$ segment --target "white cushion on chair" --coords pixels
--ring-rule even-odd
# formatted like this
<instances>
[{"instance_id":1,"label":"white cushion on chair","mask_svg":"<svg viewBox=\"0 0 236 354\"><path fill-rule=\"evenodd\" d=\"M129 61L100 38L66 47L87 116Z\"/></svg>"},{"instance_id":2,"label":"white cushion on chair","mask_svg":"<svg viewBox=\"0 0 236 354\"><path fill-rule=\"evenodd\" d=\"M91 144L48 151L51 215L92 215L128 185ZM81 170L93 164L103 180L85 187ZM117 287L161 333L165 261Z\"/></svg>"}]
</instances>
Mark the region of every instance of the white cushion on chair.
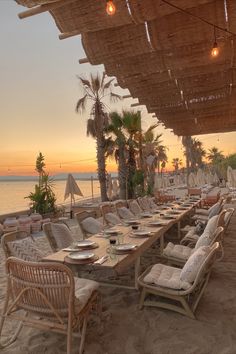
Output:
<instances>
[{"instance_id":1,"label":"white cushion on chair","mask_svg":"<svg viewBox=\"0 0 236 354\"><path fill-rule=\"evenodd\" d=\"M215 204L209 209L209 213L208 215L209 219L216 215L218 215L221 210L222 207L219 202Z\"/></svg>"},{"instance_id":2,"label":"white cushion on chair","mask_svg":"<svg viewBox=\"0 0 236 354\"><path fill-rule=\"evenodd\" d=\"M82 308L85 306L93 292L94 291L99 288L99 283L95 281L87 279L79 278L75 278L74 276L75 286L75 296L79 302L79 304L81 307Z\"/></svg>"},{"instance_id":3,"label":"white cushion on chair","mask_svg":"<svg viewBox=\"0 0 236 354\"><path fill-rule=\"evenodd\" d=\"M102 223L92 217L87 217L89 218L84 219L81 223L82 226L85 231L86 232L91 234L95 234L101 232L101 231L103 228L103 227Z\"/></svg>"},{"instance_id":4,"label":"white cushion on chair","mask_svg":"<svg viewBox=\"0 0 236 354\"><path fill-rule=\"evenodd\" d=\"M134 201L131 201L129 206L131 211L134 215L138 215L142 213L142 209L141 208L136 200L132 200Z\"/></svg>"},{"instance_id":5,"label":"white cushion on chair","mask_svg":"<svg viewBox=\"0 0 236 354\"><path fill-rule=\"evenodd\" d=\"M121 222L120 218L116 215L112 213L106 213L105 216L105 220L109 223L113 225L116 225L120 223Z\"/></svg>"},{"instance_id":6,"label":"white cushion on chair","mask_svg":"<svg viewBox=\"0 0 236 354\"><path fill-rule=\"evenodd\" d=\"M169 257L179 258L181 260L186 260L189 258L193 251L190 247L182 245L174 245L173 243L169 242L163 252L163 254Z\"/></svg>"},{"instance_id":7,"label":"white cushion on chair","mask_svg":"<svg viewBox=\"0 0 236 354\"><path fill-rule=\"evenodd\" d=\"M69 229L65 224L59 223L51 223L51 230L56 243L59 250L60 249L65 248L72 244L75 241Z\"/></svg>"},{"instance_id":8,"label":"white cushion on chair","mask_svg":"<svg viewBox=\"0 0 236 354\"><path fill-rule=\"evenodd\" d=\"M217 216L214 216L210 219L209 220L202 235L199 238L195 246L195 249L197 249L202 246L208 246L211 242L215 232L216 231L219 218L219 215L215 215Z\"/></svg>"},{"instance_id":9,"label":"white cushion on chair","mask_svg":"<svg viewBox=\"0 0 236 354\"><path fill-rule=\"evenodd\" d=\"M144 277L144 282L151 284L153 284L164 287L174 289L188 289L191 285L191 284L187 282L180 279L181 269L169 266L162 264L157 264L152 267L150 272Z\"/></svg>"},{"instance_id":10,"label":"white cushion on chair","mask_svg":"<svg viewBox=\"0 0 236 354\"><path fill-rule=\"evenodd\" d=\"M36 244L31 238L32 237L26 237L26 238L9 242L8 241L7 246L10 252L11 256L13 256L21 259L27 261L32 261L36 262L41 261L41 260L44 256L43 252L38 248Z\"/></svg>"},{"instance_id":11,"label":"white cushion on chair","mask_svg":"<svg viewBox=\"0 0 236 354\"><path fill-rule=\"evenodd\" d=\"M202 264L206 258L210 251L210 247L206 246L203 246L199 248L191 255L181 271L180 278L183 281L191 283L195 280L197 274Z\"/></svg>"},{"instance_id":12,"label":"white cushion on chair","mask_svg":"<svg viewBox=\"0 0 236 354\"><path fill-rule=\"evenodd\" d=\"M134 217L134 216L130 210L125 207L120 207L122 208L118 208L117 211L120 217L124 219L129 219Z\"/></svg>"}]
</instances>

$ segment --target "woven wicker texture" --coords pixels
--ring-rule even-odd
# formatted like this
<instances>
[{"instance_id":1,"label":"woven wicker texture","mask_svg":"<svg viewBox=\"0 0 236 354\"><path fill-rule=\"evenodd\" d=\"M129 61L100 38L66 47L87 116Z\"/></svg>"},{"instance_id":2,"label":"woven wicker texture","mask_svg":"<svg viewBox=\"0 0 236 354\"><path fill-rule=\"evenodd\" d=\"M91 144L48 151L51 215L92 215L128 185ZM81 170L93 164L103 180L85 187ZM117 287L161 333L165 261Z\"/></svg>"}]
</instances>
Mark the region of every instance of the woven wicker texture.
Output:
<instances>
[{"instance_id":1,"label":"woven wicker texture","mask_svg":"<svg viewBox=\"0 0 236 354\"><path fill-rule=\"evenodd\" d=\"M56 4L54 9L50 0L16 0L20 4L29 7L47 3L51 6L50 11L60 31L65 34L71 35L81 33L83 46L89 62L94 65L103 64L108 75L117 77L118 84L123 88L128 88L132 96L139 99L140 104L146 105L148 112L155 113L159 120L178 135L193 135L236 130L235 71L236 58L235 47L235 36L216 28L216 37L219 50L219 56L213 59L210 54L214 40L214 27L200 20L196 16L224 29L236 33L236 0L167 0L172 4L192 14L191 16L168 4L163 0L114 0L117 10L116 16L107 16L104 3L93 0L67 0Z\"/></svg>"}]
</instances>

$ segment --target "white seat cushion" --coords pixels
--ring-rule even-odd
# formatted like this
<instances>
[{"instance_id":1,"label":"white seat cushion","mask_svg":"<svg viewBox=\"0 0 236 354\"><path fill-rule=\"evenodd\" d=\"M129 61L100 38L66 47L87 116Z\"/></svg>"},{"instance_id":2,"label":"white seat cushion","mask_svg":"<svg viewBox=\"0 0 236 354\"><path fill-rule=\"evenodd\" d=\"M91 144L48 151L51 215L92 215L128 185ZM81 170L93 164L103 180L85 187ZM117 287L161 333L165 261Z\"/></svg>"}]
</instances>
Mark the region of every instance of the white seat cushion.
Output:
<instances>
[{"instance_id":1,"label":"white seat cushion","mask_svg":"<svg viewBox=\"0 0 236 354\"><path fill-rule=\"evenodd\" d=\"M118 208L117 211L119 215L122 219L130 219L134 217L134 215L130 210L125 207L120 207L122 208Z\"/></svg>"},{"instance_id":2,"label":"white seat cushion","mask_svg":"<svg viewBox=\"0 0 236 354\"><path fill-rule=\"evenodd\" d=\"M189 258L193 251L194 250L189 247L181 245L174 245L173 243L169 242L163 252L163 254L167 256L168 257L172 257L177 258L181 260L186 260Z\"/></svg>"},{"instance_id":3,"label":"white seat cushion","mask_svg":"<svg viewBox=\"0 0 236 354\"><path fill-rule=\"evenodd\" d=\"M194 282L200 268L210 251L210 247L206 246L204 246L199 248L191 255L181 271L180 277L181 281L189 282L190 283Z\"/></svg>"},{"instance_id":4,"label":"white seat cushion","mask_svg":"<svg viewBox=\"0 0 236 354\"><path fill-rule=\"evenodd\" d=\"M191 284L185 281L180 280L181 269L169 266L162 264L157 264L152 267L150 272L144 277L144 282L146 283L153 284L164 287L174 289L184 289L184 290L188 289L191 285Z\"/></svg>"},{"instance_id":5,"label":"white seat cushion","mask_svg":"<svg viewBox=\"0 0 236 354\"><path fill-rule=\"evenodd\" d=\"M75 241L69 229L65 224L55 223L51 223L51 228L52 234L54 238L58 248L59 249L65 248L72 244Z\"/></svg>"},{"instance_id":6,"label":"white seat cushion","mask_svg":"<svg viewBox=\"0 0 236 354\"><path fill-rule=\"evenodd\" d=\"M75 285L75 296L78 301L79 301L79 307L82 309L87 303L93 292L94 291L99 288L99 283L95 281L87 279L79 278L74 277Z\"/></svg>"},{"instance_id":7,"label":"white seat cushion","mask_svg":"<svg viewBox=\"0 0 236 354\"><path fill-rule=\"evenodd\" d=\"M102 231L103 227L102 223L92 217L89 217L85 219L81 222L82 228L83 226L84 231L90 234L94 234L98 233Z\"/></svg>"},{"instance_id":8,"label":"white seat cushion","mask_svg":"<svg viewBox=\"0 0 236 354\"><path fill-rule=\"evenodd\" d=\"M44 256L43 252L38 248L36 244L32 239L31 237L26 237L26 238L19 240L12 241L7 243L7 246L10 252L11 256L13 256L21 259L27 261L31 261L36 262L41 261L41 260Z\"/></svg>"},{"instance_id":9,"label":"white seat cushion","mask_svg":"<svg viewBox=\"0 0 236 354\"><path fill-rule=\"evenodd\" d=\"M106 213L105 215L105 219L109 224L116 225L120 223L121 222L120 218L116 215L112 213Z\"/></svg>"}]
</instances>

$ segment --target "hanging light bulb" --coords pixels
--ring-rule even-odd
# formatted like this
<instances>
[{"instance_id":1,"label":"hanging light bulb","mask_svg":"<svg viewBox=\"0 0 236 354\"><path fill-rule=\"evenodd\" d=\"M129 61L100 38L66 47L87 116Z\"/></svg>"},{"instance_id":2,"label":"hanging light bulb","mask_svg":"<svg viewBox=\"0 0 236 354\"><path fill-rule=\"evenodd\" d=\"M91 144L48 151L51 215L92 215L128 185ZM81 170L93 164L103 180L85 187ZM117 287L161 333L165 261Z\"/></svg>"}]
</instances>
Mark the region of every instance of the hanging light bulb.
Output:
<instances>
[{"instance_id":1,"label":"hanging light bulb","mask_svg":"<svg viewBox=\"0 0 236 354\"><path fill-rule=\"evenodd\" d=\"M107 0L106 6L106 10L107 14L111 16L115 14L116 10L116 8L112 0Z\"/></svg>"},{"instance_id":2,"label":"hanging light bulb","mask_svg":"<svg viewBox=\"0 0 236 354\"><path fill-rule=\"evenodd\" d=\"M219 49L216 39L216 29L214 26L214 42L211 52L211 56L213 57L217 57L219 54Z\"/></svg>"}]
</instances>

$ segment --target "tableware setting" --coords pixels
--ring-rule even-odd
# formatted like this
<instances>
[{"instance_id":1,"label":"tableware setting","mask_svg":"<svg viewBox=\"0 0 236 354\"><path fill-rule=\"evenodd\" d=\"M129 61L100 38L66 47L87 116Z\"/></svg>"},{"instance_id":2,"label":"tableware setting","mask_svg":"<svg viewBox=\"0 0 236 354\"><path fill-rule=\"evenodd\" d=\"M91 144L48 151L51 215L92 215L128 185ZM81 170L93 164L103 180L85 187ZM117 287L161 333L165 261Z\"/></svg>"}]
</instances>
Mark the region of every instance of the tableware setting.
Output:
<instances>
[{"instance_id":1,"label":"tableware setting","mask_svg":"<svg viewBox=\"0 0 236 354\"><path fill-rule=\"evenodd\" d=\"M149 237L152 233L151 231L144 229L140 229L135 231L133 231L130 235L129 233L129 237L133 238L144 237Z\"/></svg>"},{"instance_id":2,"label":"tableware setting","mask_svg":"<svg viewBox=\"0 0 236 354\"><path fill-rule=\"evenodd\" d=\"M162 226L168 225L167 224L167 223L160 220L154 220L149 222L148 221L147 226L157 227Z\"/></svg>"},{"instance_id":3,"label":"tableware setting","mask_svg":"<svg viewBox=\"0 0 236 354\"><path fill-rule=\"evenodd\" d=\"M143 218L151 218L153 215L149 212L144 212L139 215Z\"/></svg>"},{"instance_id":4,"label":"tableware setting","mask_svg":"<svg viewBox=\"0 0 236 354\"><path fill-rule=\"evenodd\" d=\"M132 244L128 243L124 243L124 244L117 245L113 245L110 249L110 252L116 254L124 254L129 253L133 251L137 248L137 245Z\"/></svg>"},{"instance_id":5,"label":"tableware setting","mask_svg":"<svg viewBox=\"0 0 236 354\"><path fill-rule=\"evenodd\" d=\"M85 249L87 249L85 250L97 248L99 247L97 243L93 241L89 240L80 240L82 241L78 241L74 242L69 246L61 250L68 252L76 252L81 251Z\"/></svg>"},{"instance_id":6,"label":"tableware setting","mask_svg":"<svg viewBox=\"0 0 236 354\"><path fill-rule=\"evenodd\" d=\"M73 252L68 254L65 258L65 262L72 264L86 264L93 263L99 259L99 257L92 252L90 251L85 251L81 252Z\"/></svg>"},{"instance_id":7,"label":"tableware setting","mask_svg":"<svg viewBox=\"0 0 236 354\"><path fill-rule=\"evenodd\" d=\"M138 225L140 225L140 221L137 220L139 219L128 219L124 220L125 224L127 224L127 226Z\"/></svg>"}]
</instances>

